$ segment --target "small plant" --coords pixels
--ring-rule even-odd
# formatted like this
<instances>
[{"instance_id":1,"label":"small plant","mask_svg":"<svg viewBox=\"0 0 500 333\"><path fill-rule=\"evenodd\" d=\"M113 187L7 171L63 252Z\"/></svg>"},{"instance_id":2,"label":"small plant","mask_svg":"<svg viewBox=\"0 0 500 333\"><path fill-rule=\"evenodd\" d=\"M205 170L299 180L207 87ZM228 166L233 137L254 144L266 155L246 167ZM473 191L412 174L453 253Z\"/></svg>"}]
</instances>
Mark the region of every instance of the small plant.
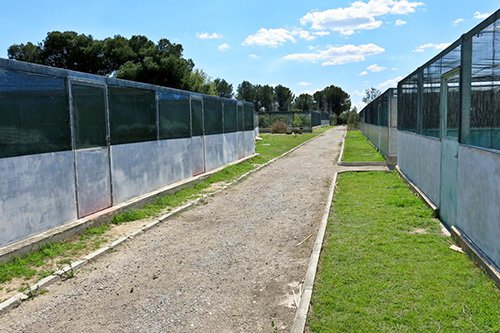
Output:
<instances>
[{"instance_id":1,"label":"small plant","mask_svg":"<svg viewBox=\"0 0 500 333\"><path fill-rule=\"evenodd\" d=\"M72 264L70 263L68 264L69 268L67 270L64 264L59 264L58 269L58 273L59 277L63 280L67 280L73 278L75 274L74 275L74 270Z\"/></svg>"},{"instance_id":2,"label":"small plant","mask_svg":"<svg viewBox=\"0 0 500 333\"><path fill-rule=\"evenodd\" d=\"M37 286L34 290L29 283L24 283L23 286L23 290L28 297L28 299L32 299L37 295L39 294L39 288L38 284Z\"/></svg>"},{"instance_id":3,"label":"small plant","mask_svg":"<svg viewBox=\"0 0 500 333\"><path fill-rule=\"evenodd\" d=\"M271 133L286 133L287 131L287 125L285 122L281 121L274 122L271 128Z\"/></svg>"}]
</instances>

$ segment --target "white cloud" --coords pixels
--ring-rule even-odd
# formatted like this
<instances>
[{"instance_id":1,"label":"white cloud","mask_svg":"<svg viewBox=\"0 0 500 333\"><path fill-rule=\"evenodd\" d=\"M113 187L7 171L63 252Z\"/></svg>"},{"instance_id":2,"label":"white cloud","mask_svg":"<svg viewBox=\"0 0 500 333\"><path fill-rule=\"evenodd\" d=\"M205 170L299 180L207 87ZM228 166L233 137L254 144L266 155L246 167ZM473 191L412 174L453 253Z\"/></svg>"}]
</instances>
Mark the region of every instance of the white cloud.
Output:
<instances>
[{"instance_id":1,"label":"white cloud","mask_svg":"<svg viewBox=\"0 0 500 333\"><path fill-rule=\"evenodd\" d=\"M401 26L407 24L407 22L401 19L397 19L395 22L396 27L397 26Z\"/></svg>"},{"instance_id":2,"label":"white cloud","mask_svg":"<svg viewBox=\"0 0 500 333\"><path fill-rule=\"evenodd\" d=\"M249 57L253 59L261 59L261 56L259 56L255 54L249 54Z\"/></svg>"},{"instance_id":3,"label":"white cloud","mask_svg":"<svg viewBox=\"0 0 500 333\"><path fill-rule=\"evenodd\" d=\"M368 71L373 72L380 72L385 70L388 68L380 66L376 64L373 64L367 67L367 69Z\"/></svg>"},{"instance_id":4,"label":"white cloud","mask_svg":"<svg viewBox=\"0 0 500 333\"><path fill-rule=\"evenodd\" d=\"M379 28L383 23L378 17L388 14L399 15L405 15L414 12L417 7L424 5L424 3L415 1L405 0L369 0L368 2L358 1L354 1L349 7L330 9L323 11L312 11L303 16L300 20L301 25L310 24L313 30L319 30L323 31L328 30L338 32L343 35L351 35L359 30L369 30Z\"/></svg>"},{"instance_id":5,"label":"white cloud","mask_svg":"<svg viewBox=\"0 0 500 333\"><path fill-rule=\"evenodd\" d=\"M291 30L291 34L295 36L299 36L301 38L305 40L313 40L317 38L318 37L312 34L308 31L301 29L297 29L292 31Z\"/></svg>"},{"instance_id":6,"label":"white cloud","mask_svg":"<svg viewBox=\"0 0 500 333\"><path fill-rule=\"evenodd\" d=\"M297 85L300 86L309 86L312 84L309 82L298 82Z\"/></svg>"},{"instance_id":7,"label":"white cloud","mask_svg":"<svg viewBox=\"0 0 500 333\"><path fill-rule=\"evenodd\" d=\"M204 33L198 33L196 34L197 38L204 40L218 39L222 39L223 37L223 35L215 32L210 34L211 33L202 32Z\"/></svg>"},{"instance_id":8,"label":"white cloud","mask_svg":"<svg viewBox=\"0 0 500 333\"><path fill-rule=\"evenodd\" d=\"M379 84L378 84L377 88L383 92L387 89L390 88L396 88L399 81L400 81L405 77L401 76L397 76L397 77L390 79Z\"/></svg>"},{"instance_id":9,"label":"white cloud","mask_svg":"<svg viewBox=\"0 0 500 333\"><path fill-rule=\"evenodd\" d=\"M359 76L364 76L368 75L368 71L365 70L361 72L360 71Z\"/></svg>"},{"instance_id":10,"label":"white cloud","mask_svg":"<svg viewBox=\"0 0 500 333\"><path fill-rule=\"evenodd\" d=\"M231 47L229 44L225 43L221 44L218 47L219 51L224 52L232 48Z\"/></svg>"},{"instance_id":11,"label":"white cloud","mask_svg":"<svg viewBox=\"0 0 500 333\"><path fill-rule=\"evenodd\" d=\"M463 18L459 18L457 19L452 22L453 26L457 26L463 22L464 22L464 19Z\"/></svg>"},{"instance_id":12,"label":"white cloud","mask_svg":"<svg viewBox=\"0 0 500 333\"><path fill-rule=\"evenodd\" d=\"M283 57L284 60L306 61L314 63L319 62L324 66L338 65L355 62L364 61L367 56L378 54L383 52L386 50L381 47L372 43L368 44L358 45L349 44L340 46L331 46L323 50L320 49L313 53L302 53L290 54Z\"/></svg>"},{"instance_id":13,"label":"white cloud","mask_svg":"<svg viewBox=\"0 0 500 333\"><path fill-rule=\"evenodd\" d=\"M242 44L246 46L257 45L275 47L282 45L288 41L295 42L295 39L290 31L282 28L272 29L261 28L253 35L248 36Z\"/></svg>"},{"instance_id":14,"label":"white cloud","mask_svg":"<svg viewBox=\"0 0 500 333\"><path fill-rule=\"evenodd\" d=\"M433 43L428 43L420 45L412 52L423 52L427 49L442 50L449 46L451 44L449 43L441 43L437 44Z\"/></svg>"},{"instance_id":15,"label":"white cloud","mask_svg":"<svg viewBox=\"0 0 500 333\"><path fill-rule=\"evenodd\" d=\"M481 20L485 19L491 15L493 13L482 13L478 11L476 11L473 15L474 18L477 19Z\"/></svg>"}]
</instances>

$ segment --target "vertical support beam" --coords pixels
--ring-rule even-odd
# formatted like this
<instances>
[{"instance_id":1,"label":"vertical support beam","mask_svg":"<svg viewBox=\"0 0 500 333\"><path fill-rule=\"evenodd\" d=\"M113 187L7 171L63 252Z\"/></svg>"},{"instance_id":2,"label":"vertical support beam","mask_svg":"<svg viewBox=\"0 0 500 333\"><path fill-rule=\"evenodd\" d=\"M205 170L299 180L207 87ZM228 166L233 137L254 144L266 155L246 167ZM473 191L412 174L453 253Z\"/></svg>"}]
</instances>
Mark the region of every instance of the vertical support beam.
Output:
<instances>
[{"instance_id":1,"label":"vertical support beam","mask_svg":"<svg viewBox=\"0 0 500 333\"><path fill-rule=\"evenodd\" d=\"M421 134L423 130L423 68L419 66L417 73L417 80L418 84L417 93L417 122L416 133Z\"/></svg>"},{"instance_id":2,"label":"vertical support beam","mask_svg":"<svg viewBox=\"0 0 500 333\"><path fill-rule=\"evenodd\" d=\"M462 35L461 40L461 56L460 79L460 104L459 127L460 128L459 135L459 143L468 143L470 135L471 95L472 91L471 87L472 79L472 36Z\"/></svg>"}]
</instances>

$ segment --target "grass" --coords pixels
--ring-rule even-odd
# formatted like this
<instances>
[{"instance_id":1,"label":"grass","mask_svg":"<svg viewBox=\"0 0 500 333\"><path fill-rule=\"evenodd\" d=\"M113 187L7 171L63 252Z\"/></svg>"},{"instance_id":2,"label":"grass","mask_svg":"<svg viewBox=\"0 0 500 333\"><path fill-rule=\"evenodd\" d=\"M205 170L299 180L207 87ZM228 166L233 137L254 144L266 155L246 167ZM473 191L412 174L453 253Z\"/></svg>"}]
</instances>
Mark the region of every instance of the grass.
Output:
<instances>
[{"instance_id":1,"label":"grass","mask_svg":"<svg viewBox=\"0 0 500 333\"><path fill-rule=\"evenodd\" d=\"M233 180L245 173L295 147L311 138L317 136L332 127L324 127L309 133L295 136L291 135L278 135L262 134L263 141L257 141L256 150L259 155L241 163L229 166L198 183L187 187L177 192L160 197L153 203L137 209L132 209L116 215L113 220L114 225L131 221L138 220L159 215L166 210L179 206L199 196L207 190L214 184ZM104 224L99 226L89 228L81 235L73 239L63 242L57 242L44 245L41 249L32 252L22 257L17 258L5 263L0 263L0 284L4 284L16 278L29 279L46 277L54 272L52 261L60 266L71 262L73 258L86 251L91 251L99 248L106 239L103 237L112 226Z\"/></svg>"},{"instance_id":2,"label":"grass","mask_svg":"<svg viewBox=\"0 0 500 333\"><path fill-rule=\"evenodd\" d=\"M358 129L354 131L348 131L346 135L345 145L343 154L342 159L343 162L383 162L384 158L369 142L366 138Z\"/></svg>"},{"instance_id":3,"label":"grass","mask_svg":"<svg viewBox=\"0 0 500 333\"><path fill-rule=\"evenodd\" d=\"M440 227L432 212L419 198L414 196L403 181L393 172L381 173L372 172L368 173L343 173L339 178L315 285L308 322L310 332L500 332L500 293L491 280L463 254L450 250L451 239L440 234Z\"/></svg>"}]
</instances>

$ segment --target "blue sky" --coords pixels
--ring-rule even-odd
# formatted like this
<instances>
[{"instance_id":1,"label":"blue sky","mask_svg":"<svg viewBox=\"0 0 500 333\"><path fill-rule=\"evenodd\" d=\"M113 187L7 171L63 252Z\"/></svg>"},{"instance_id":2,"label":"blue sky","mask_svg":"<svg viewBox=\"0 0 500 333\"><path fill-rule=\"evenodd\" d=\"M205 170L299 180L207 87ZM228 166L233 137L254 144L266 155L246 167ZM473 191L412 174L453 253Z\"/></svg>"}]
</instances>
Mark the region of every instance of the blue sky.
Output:
<instances>
[{"instance_id":1,"label":"blue sky","mask_svg":"<svg viewBox=\"0 0 500 333\"><path fill-rule=\"evenodd\" d=\"M293 0L283 1L266 0L240 1L219 0L191 1L152 0L134 1L91 0L81 1L32 0L12 1L0 0L2 4L2 16L0 20L0 57L7 57L6 50L10 44L42 41L48 31L74 31L91 35L99 39L119 34L128 37L139 34L147 36L155 42L164 37L183 45L185 57L193 59L197 68L201 68L212 78L222 77L235 87L244 80L261 84L281 84L291 88L294 93L313 92L331 84L339 86L349 93L354 104L361 108L365 89L375 87L383 91L414 70L498 8L498 0L389 0L333 1L316 0L304 1Z\"/></svg>"}]
</instances>

